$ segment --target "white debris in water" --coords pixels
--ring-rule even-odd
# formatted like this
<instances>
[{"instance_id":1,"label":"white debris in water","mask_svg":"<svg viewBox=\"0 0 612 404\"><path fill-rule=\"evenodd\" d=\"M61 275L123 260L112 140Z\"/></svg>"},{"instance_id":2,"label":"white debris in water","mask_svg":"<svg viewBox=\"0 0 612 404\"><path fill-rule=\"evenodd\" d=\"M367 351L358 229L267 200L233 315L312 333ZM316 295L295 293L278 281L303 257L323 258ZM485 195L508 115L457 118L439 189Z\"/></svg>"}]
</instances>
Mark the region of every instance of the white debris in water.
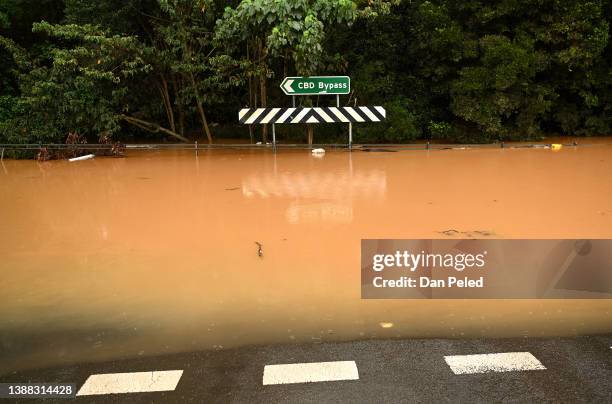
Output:
<instances>
[{"instance_id":1,"label":"white debris in water","mask_svg":"<svg viewBox=\"0 0 612 404\"><path fill-rule=\"evenodd\" d=\"M96 156L93 154L89 154L87 155L86 155L69 159L70 162L80 161L85 160L92 159Z\"/></svg>"},{"instance_id":2,"label":"white debris in water","mask_svg":"<svg viewBox=\"0 0 612 404\"><path fill-rule=\"evenodd\" d=\"M262 145L262 142L260 141L255 143L257 144L255 145Z\"/></svg>"},{"instance_id":3,"label":"white debris in water","mask_svg":"<svg viewBox=\"0 0 612 404\"><path fill-rule=\"evenodd\" d=\"M312 150L312 154L325 154L325 149L321 148L317 148Z\"/></svg>"}]
</instances>

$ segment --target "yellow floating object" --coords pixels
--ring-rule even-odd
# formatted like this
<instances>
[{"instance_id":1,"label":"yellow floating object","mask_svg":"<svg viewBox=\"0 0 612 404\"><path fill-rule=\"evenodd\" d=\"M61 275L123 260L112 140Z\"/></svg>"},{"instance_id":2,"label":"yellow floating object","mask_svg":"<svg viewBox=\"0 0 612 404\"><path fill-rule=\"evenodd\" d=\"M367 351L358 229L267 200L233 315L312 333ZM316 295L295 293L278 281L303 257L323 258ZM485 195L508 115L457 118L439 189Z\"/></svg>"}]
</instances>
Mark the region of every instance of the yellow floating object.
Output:
<instances>
[{"instance_id":1,"label":"yellow floating object","mask_svg":"<svg viewBox=\"0 0 612 404\"><path fill-rule=\"evenodd\" d=\"M551 144L551 149L556 151L562 149L563 145L561 144Z\"/></svg>"}]
</instances>

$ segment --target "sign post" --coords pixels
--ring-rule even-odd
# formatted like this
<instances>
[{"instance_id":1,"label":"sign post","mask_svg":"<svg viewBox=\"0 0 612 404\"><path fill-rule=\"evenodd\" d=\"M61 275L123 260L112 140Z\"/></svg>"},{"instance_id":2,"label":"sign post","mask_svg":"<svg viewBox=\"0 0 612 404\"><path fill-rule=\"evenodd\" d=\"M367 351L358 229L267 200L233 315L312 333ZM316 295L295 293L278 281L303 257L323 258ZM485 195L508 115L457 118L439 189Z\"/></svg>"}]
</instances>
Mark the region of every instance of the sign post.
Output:
<instances>
[{"instance_id":1,"label":"sign post","mask_svg":"<svg viewBox=\"0 0 612 404\"><path fill-rule=\"evenodd\" d=\"M346 76L312 76L308 77L285 77L280 86L284 93L292 97L292 108L275 107L271 108L244 108L240 110L238 115L239 123L248 125L259 124L272 124L272 142L273 150L276 151L276 142L275 123L285 124L347 123L349 125L348 142L349 151L352 150L352 123L381 122L386 119L386 109L381 106L366 106L340 107L340 95L350 94L350 78ZM295 97L302 95L336 95L336 107L296 107Z\"/></svg>"},{"instance_id":2,"label":"sign post","mask_svg":"<svg viewBox=\"0 0 612 404\"><path fill-rule=\"evenodd\" d=\"M276 152L276 138L275 129L275 125L276 124L272 123L272 127L273 143L273 151Z\"/></svg>"},{"instance_id":3,"label":"sign post","mask_svg":"<svg viewBox=\"0 0 612 404\"><path fill-rule=\"evenodd\" d=\"M282 91L287 95L292 96L292 104L295 109L295 95L336 95L336 107L340 108L340 94L350 94L350 77L346 76L311 76L309 77L286 77L282 82L280 86ZM352 148L352 123L349 123L349 141L348 146L350 151Z\"/></svg>"}]
</instances>

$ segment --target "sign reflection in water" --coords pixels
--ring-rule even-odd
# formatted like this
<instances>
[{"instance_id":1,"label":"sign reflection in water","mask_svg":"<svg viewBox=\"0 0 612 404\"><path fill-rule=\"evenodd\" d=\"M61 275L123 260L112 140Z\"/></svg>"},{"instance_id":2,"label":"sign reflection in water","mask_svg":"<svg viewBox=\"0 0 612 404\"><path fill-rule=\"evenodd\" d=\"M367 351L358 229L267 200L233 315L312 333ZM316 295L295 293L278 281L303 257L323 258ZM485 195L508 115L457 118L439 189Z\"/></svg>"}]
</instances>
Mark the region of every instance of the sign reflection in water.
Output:
<instances>
[{"instance_id":1,"label":"sign reflection in water","mask_svg":"<svg viewBox=\"0 0 612 404\"><path fill-rule=\"evenodd\" d=\"M293 224L302 223L329 222L348 223L352 221L353 215L352 201L354 197L382 201L386 190L386 176L384 171L375 169L367 170L354 170L350 161L347 172L329 172L319 171L297 172L286 172L278 173L276 169L271 173L261 175L253 174L247 176L242 185L242 193L247 198L277 198L290 199L291 201L285 212L285 216L288 222Z\"/></svg>"}]
</instances>

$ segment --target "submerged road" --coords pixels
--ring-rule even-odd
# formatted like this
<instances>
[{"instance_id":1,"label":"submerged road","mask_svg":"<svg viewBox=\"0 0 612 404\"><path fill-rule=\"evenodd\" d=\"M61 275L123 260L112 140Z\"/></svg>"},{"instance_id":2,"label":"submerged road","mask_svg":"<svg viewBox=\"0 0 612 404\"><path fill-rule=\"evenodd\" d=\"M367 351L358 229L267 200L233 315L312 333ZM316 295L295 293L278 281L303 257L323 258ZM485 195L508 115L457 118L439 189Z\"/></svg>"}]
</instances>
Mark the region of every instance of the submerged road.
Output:
<instances>
[{"instance_id":1,"label":"submerged road","mask_svg":"<svg viewBox=\"0 0 612 404\"><path fill-rule=\"evenodd\" d=\"M446 339L380 340L334 343L256 346L237 349L190 353L99 363L80 364L67 367L17 373L0 376L0 382L74 382L80 395L76 401L100 403L113 402L146 403L154 402L191 403L349 402L354 403L447 402L570 402L575 403L612 402L612 335L607 336L547 339ZM37 401L65 403L66 399L46 399Z\"/></svg>"}]
</instances>

